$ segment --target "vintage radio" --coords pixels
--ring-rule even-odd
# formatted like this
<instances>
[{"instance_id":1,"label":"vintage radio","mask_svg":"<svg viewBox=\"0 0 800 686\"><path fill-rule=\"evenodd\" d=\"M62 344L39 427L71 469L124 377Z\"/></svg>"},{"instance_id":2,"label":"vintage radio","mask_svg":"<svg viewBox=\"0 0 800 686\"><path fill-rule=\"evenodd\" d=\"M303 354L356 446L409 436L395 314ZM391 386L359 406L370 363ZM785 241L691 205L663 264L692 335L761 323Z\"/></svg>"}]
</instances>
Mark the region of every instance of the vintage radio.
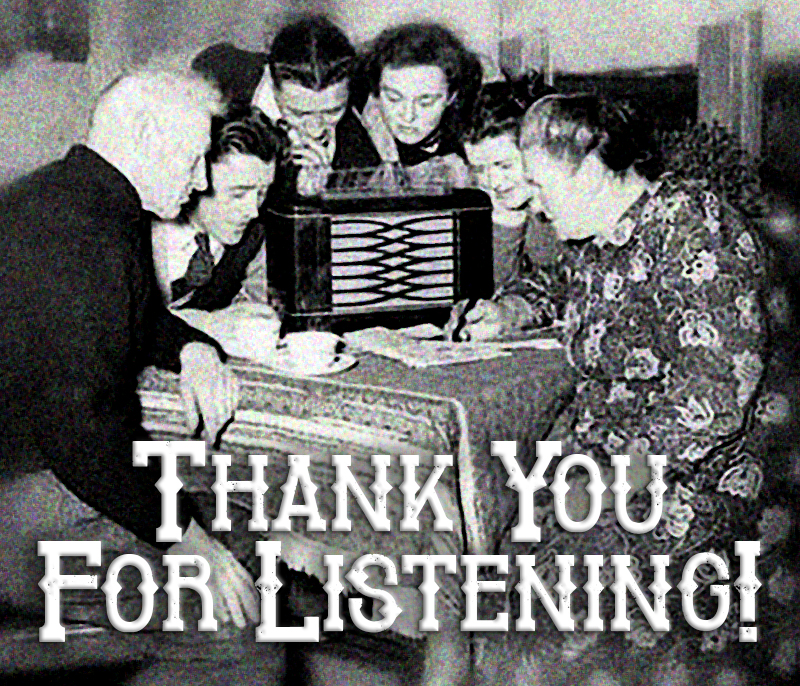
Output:
<instances>
[{"instance_id":1,"label":"vintage radio","mask_svg":"<svg viewBox=\"0 0 800 686\"><path fill-rule=\"evenodd\" d=\"M451 188L445 178L414 179L396 168L340 171L327 181L326 189L313 198L269 199L265 208L268 281L282 295L286 330L329 330L340 332L379 325L397 328L427 321L440 325L447 320L451 306L459 300L489 297L493 293L492 208L488 196L480 190Z\"/></svg>"}]
</instances>

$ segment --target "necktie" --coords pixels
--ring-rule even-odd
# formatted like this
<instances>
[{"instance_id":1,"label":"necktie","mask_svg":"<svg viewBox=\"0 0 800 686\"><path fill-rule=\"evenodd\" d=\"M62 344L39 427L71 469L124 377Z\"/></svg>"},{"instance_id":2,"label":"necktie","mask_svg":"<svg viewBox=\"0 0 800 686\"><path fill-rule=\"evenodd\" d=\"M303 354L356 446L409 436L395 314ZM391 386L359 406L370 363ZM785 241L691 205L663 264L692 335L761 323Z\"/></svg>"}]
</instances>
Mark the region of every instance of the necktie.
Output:
<instances>
[{"instance_id":1,"label":"necktie","mask_svg":"<svg viewBox=\"0 0 800 686\"><path fill-rule=\"evenodd\" d=\"M171 285L172 302L179 300L210 281L215 263L210 247L210 243L208 235L204 233L197 233L194 238L198 247L189 262L185 275L173 281Z\"/></svg>"}]
</instances>

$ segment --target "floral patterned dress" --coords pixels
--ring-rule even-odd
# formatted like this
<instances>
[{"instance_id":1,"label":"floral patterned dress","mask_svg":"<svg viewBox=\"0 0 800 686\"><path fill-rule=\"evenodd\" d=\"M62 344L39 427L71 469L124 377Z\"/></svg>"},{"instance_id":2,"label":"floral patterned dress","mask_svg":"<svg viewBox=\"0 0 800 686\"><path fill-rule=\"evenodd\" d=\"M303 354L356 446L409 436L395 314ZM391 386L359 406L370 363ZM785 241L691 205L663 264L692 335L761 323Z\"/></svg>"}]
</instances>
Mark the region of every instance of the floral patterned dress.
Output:
<instances>
[{"instance_id":1,"label":"floral patterned dress","mask_svg":"<svg viewBox=\"0 0 800 686\"><path fill-rule=\"evenodd\" d=\"M772 343L762 297L767 262L757 233L732 209L700 184L664 176L622 215L610 240L597 240L564 250L555 269L535 271L500 290L495 297L522 296L533 306L539 324L561 319L570 359L581 378L574 401L548 439L562 441L562 455L588 454L602 467L610 467L612 454L629 454L632 447L646 454L666 454L664 508L659 524L648 534L631 534L618 525L613 509L602 512L599 522L586 533L567 533L556 521L549 489L537 492L536 522L542 529L541 543L512 543L508 533L495 549L513 562L517 554L536 554L536 573L550 589L558 579L555 554L574 554L572 609L576 632L559 633L539 602L534 603L537 632L516 636L517 647L559 660L584 654L608 634L610 620L615 616L611 554L631 555L631 570L652 606L650 554L669 555L667 609L671 631L658 633L651 629L630 591L627 595L631 631L623 635L634 653L688 658L687 652L720 652L727 644L764 646L763 626L759 644L738 644L739 592L732 586L729 618L717 631L703 632L691 628L684 618L678 584L685 564L696 553L714 551L728 561L732 582L739 576L734 541L761 539L769 512L760 523L766 454L763 450L770 426L787 417L787 399L763 388ZM600 615L605 619L606 633L583 633L581 621L587 611L583 554L604 554ZM701 566L696 575L695 609L701 617L713 617L718 605L708 588L718 581L711 567ZM485 618L501 611L511 611L511 627L520 607L514 579L505 576L507 594L486 594ZM642 490L627 504L632 521L644 521L650 512L651 493ZM761 579L771 547L763 544L756 568ZM551 484L556 464L552 464L546 480Z\"/></svg>"}]
</instances>

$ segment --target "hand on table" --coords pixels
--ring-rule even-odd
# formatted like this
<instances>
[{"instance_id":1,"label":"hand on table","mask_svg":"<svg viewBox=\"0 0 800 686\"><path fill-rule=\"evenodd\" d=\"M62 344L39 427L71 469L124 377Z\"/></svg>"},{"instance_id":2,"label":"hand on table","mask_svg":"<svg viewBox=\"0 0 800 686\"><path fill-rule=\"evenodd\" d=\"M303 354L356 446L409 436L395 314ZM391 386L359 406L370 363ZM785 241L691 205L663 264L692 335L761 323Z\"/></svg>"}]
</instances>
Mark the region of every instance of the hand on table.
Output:
<instances>
[{"instance_id":1,"label":"hand on table","mask_svg":"<svg viewBox=\"0 0 800 686\"><path fill-rule=\"evenodd\" d=\"M333 158L335 141L320 141L312 139L299 133L294 129L290 129L288 134L291 142L290 149L290 160L300 168L297 181L297 191L302 195L314 195L323 189L331 172L331 163Z\"/></svg>"},{"instance_id":2,"label":"hand on table","mask_svg":"<svg viewBox=\"0 0 800 686\"><path fill-rule=\"evenodd\" d=\"M460 314L458 310L458 304L454 310L451 319L455 316L459 321L463 316L464 324L459 336L459 340L480 341L496 340L508 334L513 326L514 314L500 302L479 299L471 309L462 306ZM451 330L455 331L458 322Z\"/></svg>"},{"instance_id":3,"label":"hand on table","mask_svg":"<svg viewBox=\"0 0 800 686\"><path fill-rule=\"evenodd\" d=\"M259 622L259 596L251 576L247 571L221 543L206 533L193 519L180 543L173 544L166 552L173 555L199 555L208 562L210 569L210 576L207 584L213 600L215 618L223 624L234 623L239 629L244 629L248 622L255 624Z\"/></svg>"},{"instance_id":4,"label":"hand on table","mask_svg":"<svg viewBox=\"0 0 800 686\"><path fill-rule=\"evenodd\" d=\"M201 415L204 423L204 439L213 446L222 430L231 419L238 404L239 394L238 383L232 372L220 360L217 352L212 346L202 343L190 343L183 348L180 355L181 363L180 388L186 414L188 428L192 433L197 429Z\"/></svg>"}]
</instances>

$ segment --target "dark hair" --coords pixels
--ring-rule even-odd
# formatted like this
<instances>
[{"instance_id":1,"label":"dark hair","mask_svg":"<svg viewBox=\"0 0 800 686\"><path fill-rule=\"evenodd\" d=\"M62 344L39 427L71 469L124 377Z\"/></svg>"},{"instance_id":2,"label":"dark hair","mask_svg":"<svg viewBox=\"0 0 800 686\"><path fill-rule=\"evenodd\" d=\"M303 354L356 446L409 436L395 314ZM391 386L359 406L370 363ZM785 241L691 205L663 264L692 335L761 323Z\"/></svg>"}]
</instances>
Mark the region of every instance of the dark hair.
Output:
<instances>
[{"instance_id":1,"label":"dark hair","mask_svg":"<svg viewBox=\"0 0 800 686\"><path fill-rule=\"evenodd\" d=\"M255 156L268 163L276 160L286 144L284 132L275 125L269 119L258 107L249 106L234 109L225 117L216 117L212 122L211 134L212 142L207 158L209 164L214 164L226 155L233 152Z\"/></svg>"},{"instance_id":2,"label":"dark hair","mask_svg":"<svg viewBox=\"0 0 800 686\"><path fill-rule=\"evenodd\" d=\"M657 137L659 161L663 172L687 179L700 181L722 199L750 218L759 219L768 215L770 197L780 193L782 181L786 176L744 150L735 136L719 123L701 121L686 126L681 130L659 133Z\"/></svg>"},{"instance_id":3,"label":"dark hair","mask_svg":"<svg viewBox=\"0 0 800 686\"><path fill-rule=\"evenodd\" d=\"M426 66L431 65L441 68L447 79L449 94L459 92L455 102L446 110L442 123L443 129L450 129L444 133L459 136L470 119L473 106L482 82L482 68L479 58L473 53L467 50L454 33L436 23L412 23L388 29L381 33L374 42L362 62L358 81L362 90L353 94L356 107L363 106L369 93L378 97L380 90L380 78L385 67Z\"/></svg>"},{"instance_id":4,"label":"dark hair","mask_svg":"<svg viewBox=\"0 0 800 686\"><path fill-rule=\"evenodd\" d=\"M319 15L305 17L286 26L278 32L269 50L268 61L270 72L276 87L280 88L284 81L293 81L306 88L317 91L323 90L348 78L355 61L356 51L345 34L326 17Z\"/></svg>"},{"instance_id":5,"label":"dark hair","mask_svg":"<svg viewBox=\"0 0 800 686\"><path fill-rule=\"evenodd\" d=\"M554 156L567 160L578 168L589 154L594 153L609 170L623 176L628 170L646 160L650 141L644 127L638 120L634 111L628 106L595 95L573 94L569 95L550 95L536 102L527 112L521 125L520 146L523 150L535 145L541 147Z\"/></svg>"},{"instance_id":6,"label":"dark hair","mask_svg":"<svg viewBox=\"0 0 800 686\"><path fill-rule=\"evenodd\" d=\"M236 153L255 156L267 163L278 160L288 146L288 139L284 131L276 126L257 106L231 105L225 116L212 118L211 131L211 147L206 156L207 173L210 183L209 188L202 192L192 194L189 200L182 208L178 218L179 222L186 223L197 208L201 197L213 194L213 180L210 167L224 158L227 154Z\"/></svg>"},{"instance_id":7,"label":"dark hair","mask_svg":"<svg viewBox=\"0 0 800 686\"><path fill-rule=\"evenodd\" d=\"M544 83L542 75L535 71L531 71L515 79L507 76L504 81L487 83L482 86L477 98L471 123L464 136L464 143L476 144L485 139L511 133L516 140L522 118L530 106L540 98L555 91Z\"/></svg>"}]
</instances>

